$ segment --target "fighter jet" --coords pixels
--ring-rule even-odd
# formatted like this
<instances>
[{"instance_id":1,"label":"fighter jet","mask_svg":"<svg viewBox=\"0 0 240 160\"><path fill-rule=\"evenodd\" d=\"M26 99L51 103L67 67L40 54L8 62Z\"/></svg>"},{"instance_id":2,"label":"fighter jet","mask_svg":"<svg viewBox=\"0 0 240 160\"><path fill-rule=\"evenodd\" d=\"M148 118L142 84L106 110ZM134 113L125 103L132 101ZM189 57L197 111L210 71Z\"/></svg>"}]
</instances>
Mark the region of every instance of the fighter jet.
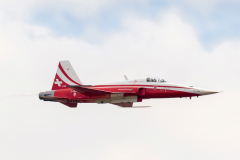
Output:
<instances>
[{"instance_id":1,"label":"fighter jet","mask_svg":"<svg viewBox=\"0 0 240 160\"><path fill-rule=\"evenodd\" d=\"M217 91L214 91L187 86L170 83L161 78L149 77L142 79L137 79L129 80L124 74L125 81L120 82L101 85L84 85L78 77L69 61L60 61L57 70L52 87L51 91L41 92L39 94L39 99L44 101L59 102L69 107L73 108L77 107L78 103L94 103L103 104L107 103L115 105L122 107L149 107L147 106L133 106L133 103L141 102L144 100L154 98L178 98L189 97L189 98L218 93Z\"/></svg>"}]
</instances>

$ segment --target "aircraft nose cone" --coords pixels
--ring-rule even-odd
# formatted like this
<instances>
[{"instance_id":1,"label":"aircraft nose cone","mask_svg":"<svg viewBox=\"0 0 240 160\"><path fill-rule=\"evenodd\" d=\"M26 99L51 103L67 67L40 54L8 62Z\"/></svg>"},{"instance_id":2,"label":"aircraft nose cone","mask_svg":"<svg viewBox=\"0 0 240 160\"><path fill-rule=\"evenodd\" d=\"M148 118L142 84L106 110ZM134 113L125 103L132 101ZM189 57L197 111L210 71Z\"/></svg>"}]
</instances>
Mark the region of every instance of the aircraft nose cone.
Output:
<instances>
[{"instance_id":1,"label":"aircraft nose cone","mask_svg":"<svg viewBox=\"0 0 240 160\"><path fill-rule=\"evenodd\" d=\"M205 90L201 89L200 92L201 95L207 95L211 94L220 93L217 91Z\"/></svg>"}]
</instances>

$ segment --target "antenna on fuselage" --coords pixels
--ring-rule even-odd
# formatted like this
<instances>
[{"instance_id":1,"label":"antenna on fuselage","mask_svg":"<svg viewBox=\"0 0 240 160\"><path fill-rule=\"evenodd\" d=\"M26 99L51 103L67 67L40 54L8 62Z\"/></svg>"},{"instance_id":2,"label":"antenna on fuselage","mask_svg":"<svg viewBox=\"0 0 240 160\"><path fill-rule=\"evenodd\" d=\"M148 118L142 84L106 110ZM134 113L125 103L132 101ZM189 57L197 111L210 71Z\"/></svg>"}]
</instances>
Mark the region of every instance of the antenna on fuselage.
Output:
<instances>
[{"instance_id":1,"label":"antenna on fuselage","mask_svg":"<svg viewBox=\"0 0 240 160\"><path fill-rule=\"evenodd\" d=\"M129 80L126 75L124 75L125 79L125 80Z\"/></svg>"}]
</instances>

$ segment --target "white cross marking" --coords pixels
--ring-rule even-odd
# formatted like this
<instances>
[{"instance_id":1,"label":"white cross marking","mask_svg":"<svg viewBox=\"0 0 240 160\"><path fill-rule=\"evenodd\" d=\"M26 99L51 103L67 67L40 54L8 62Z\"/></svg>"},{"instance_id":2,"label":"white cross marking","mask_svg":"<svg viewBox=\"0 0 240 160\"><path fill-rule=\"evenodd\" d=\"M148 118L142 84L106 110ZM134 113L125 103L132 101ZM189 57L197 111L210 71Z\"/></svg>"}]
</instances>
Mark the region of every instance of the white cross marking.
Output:
<instances>
[{"instance_id":1,"label":"white cross marking","mask_svg":"<svg viewBox=\"0 0 240 160\"><path fill-rule=\"evenodd\" d=\"M63 81L59 81L57 78L55 84L58 84L59 88L61 86L62 82Z\"/></svg>"}]
</instances>

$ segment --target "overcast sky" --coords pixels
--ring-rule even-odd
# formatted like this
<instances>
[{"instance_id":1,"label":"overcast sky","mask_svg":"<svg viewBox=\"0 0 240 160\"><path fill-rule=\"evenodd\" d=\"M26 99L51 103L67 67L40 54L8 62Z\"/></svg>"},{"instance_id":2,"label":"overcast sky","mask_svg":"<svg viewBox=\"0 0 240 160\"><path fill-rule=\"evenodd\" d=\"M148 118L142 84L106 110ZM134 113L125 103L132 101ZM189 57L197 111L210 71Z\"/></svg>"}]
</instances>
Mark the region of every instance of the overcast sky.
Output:
<instances>
[{"instance_id":1,"label":"overcast sky","mask_svg":"<svg viewBox=\"0 0 240 160\"><path fill-rule=\"evenodd\" d=\"M68 159L77 160L157 160L161 159L166 160L240 160L240 103L239 99L240 79L240 19L240 0L101 0L0 0L0 159L9 160L64 160ZM37 94L42 91L50 90L60 60L69 60L82 82L88 85L122 81L124 73L131 79L144 78L148 76L160 77L170 82L213 90L222 91L222 93L190 99L161 99L147 100L136 105L150 105L150 108L122 108L108 104L79 104L77 109L70 108L58 103L44 102L39 100L37 95L32 96L28 93Z\"/></svg>"}]
</instances>

